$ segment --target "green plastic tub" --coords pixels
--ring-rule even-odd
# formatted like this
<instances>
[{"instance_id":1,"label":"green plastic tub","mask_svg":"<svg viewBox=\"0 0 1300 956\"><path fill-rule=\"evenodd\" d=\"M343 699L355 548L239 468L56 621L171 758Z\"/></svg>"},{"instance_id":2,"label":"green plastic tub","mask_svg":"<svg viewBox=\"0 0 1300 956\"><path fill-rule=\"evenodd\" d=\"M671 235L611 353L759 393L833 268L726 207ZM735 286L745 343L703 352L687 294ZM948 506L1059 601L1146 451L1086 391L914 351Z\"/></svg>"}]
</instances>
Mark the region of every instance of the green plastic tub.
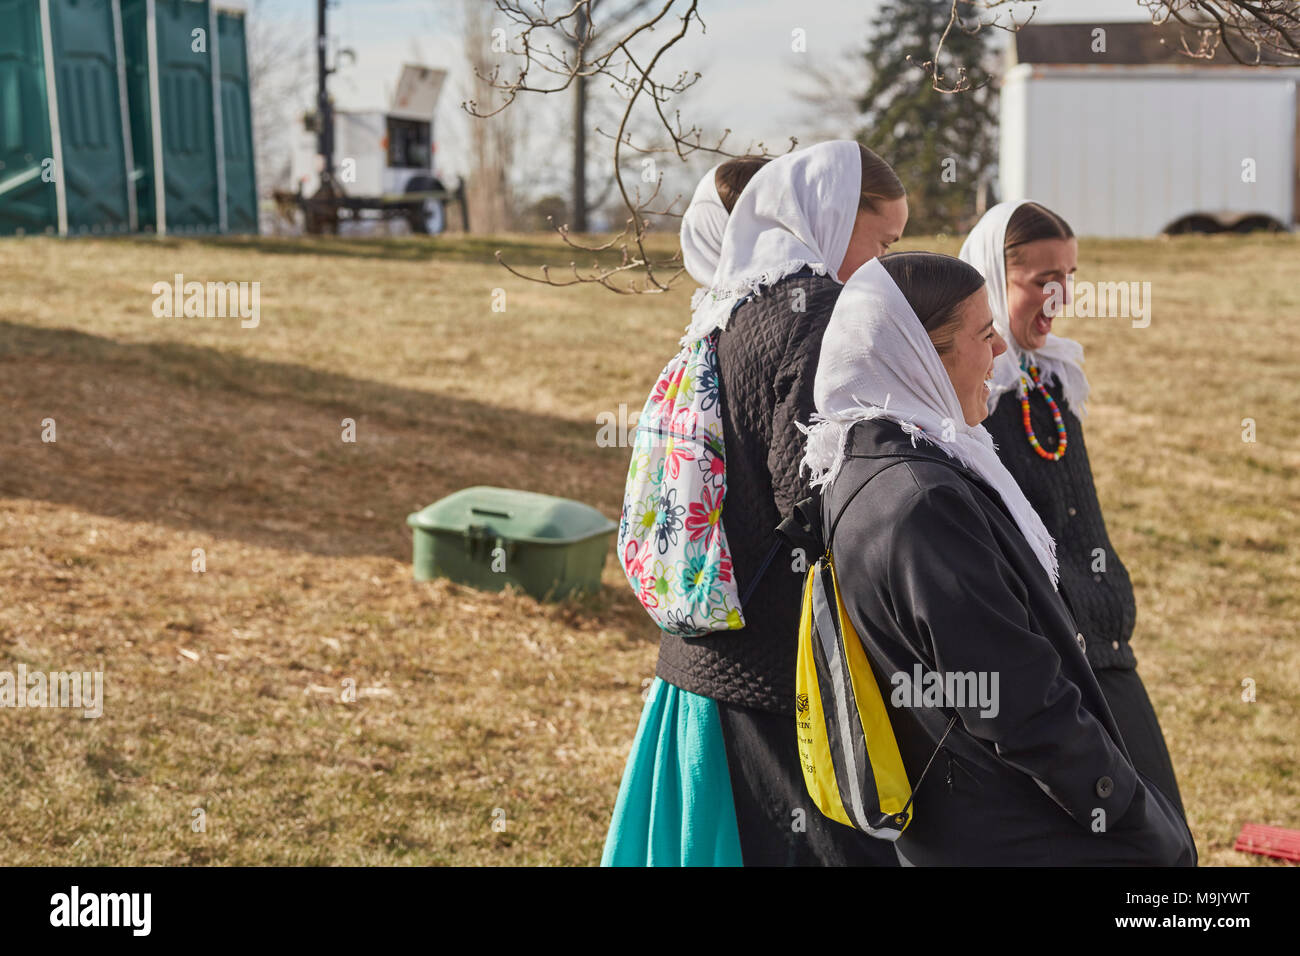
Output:
<instances>
[{"instance_id":1,"label":"green plastic tub","mask_svg":"<svg viewBox=\"0 0 1300 956\"><path fill-rule=\"evenodd\" d=\"M485 590L500 591L509 582L537 599L559 599L575 592L597 592L610 538L618 525L596 510L579 502L537 493L478 485L459 491L408 516L407 523L413 530L413 570L416 581L440 577Z\"/></svg>"}]
</instances>

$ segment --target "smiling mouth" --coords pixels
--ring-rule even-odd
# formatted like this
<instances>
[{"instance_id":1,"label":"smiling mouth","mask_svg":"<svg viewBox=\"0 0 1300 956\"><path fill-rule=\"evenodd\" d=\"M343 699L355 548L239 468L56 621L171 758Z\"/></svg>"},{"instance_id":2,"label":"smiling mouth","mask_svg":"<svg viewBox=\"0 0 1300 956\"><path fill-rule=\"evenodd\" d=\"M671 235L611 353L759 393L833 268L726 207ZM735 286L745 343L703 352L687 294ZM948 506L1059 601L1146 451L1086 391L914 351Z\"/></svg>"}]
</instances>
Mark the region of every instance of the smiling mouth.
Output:
<instances>
[{"instance_id":1,"label":"smiling mouth","mask_svg":"<svg viewBox=\"0 0 1300 956\"><path fill-rule=\"evenodd\" d=\"M1040 334L1045 335L1050 332L1052 325L1052 320L1041 313L1034 318L1034 327Z\"/></svg>"}]
</instances>

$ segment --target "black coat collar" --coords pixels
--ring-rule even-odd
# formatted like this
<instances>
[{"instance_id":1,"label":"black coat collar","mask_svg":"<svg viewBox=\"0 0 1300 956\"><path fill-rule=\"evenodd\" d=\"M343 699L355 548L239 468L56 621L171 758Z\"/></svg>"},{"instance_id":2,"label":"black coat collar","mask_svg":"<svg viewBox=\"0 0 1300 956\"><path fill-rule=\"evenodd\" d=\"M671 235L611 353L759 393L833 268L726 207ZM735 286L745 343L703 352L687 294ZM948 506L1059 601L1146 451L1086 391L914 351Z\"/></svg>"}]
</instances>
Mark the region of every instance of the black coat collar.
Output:
<instances>
[{"instance_id":1,"label":"black coat collar","mask_svg":"<svg viewBox=\"0 0 1300 956\"><path fill-rule=\"evenodd\" d=\"M975 473L925 439L919 438L913 443L912 437L906 434L898 423L883 417L856 422L850 432L846 453L851 458L868 460L867 471L872 474L892 459L905 458L935 461L955 468L972 480L985 484Z\"/></svg>"},{"instance_id":2,"label":"black coat collar","mask_svg":"<svg viewBox=\"0 0 1300 956\"><path fill-rule=\"evenodd\" d=\"M914 446L912 438L904 432L898 423L883 417L857 422L851 429L846 451L847 459L862 463L854 470L858 479L874 477L879 471L900 459L906 459L935 462L950 468L981 489L1002 512L1014 523L1014 519L999 493L982 477L930 442L918 437Z\"/></svg>"}]
</instances>

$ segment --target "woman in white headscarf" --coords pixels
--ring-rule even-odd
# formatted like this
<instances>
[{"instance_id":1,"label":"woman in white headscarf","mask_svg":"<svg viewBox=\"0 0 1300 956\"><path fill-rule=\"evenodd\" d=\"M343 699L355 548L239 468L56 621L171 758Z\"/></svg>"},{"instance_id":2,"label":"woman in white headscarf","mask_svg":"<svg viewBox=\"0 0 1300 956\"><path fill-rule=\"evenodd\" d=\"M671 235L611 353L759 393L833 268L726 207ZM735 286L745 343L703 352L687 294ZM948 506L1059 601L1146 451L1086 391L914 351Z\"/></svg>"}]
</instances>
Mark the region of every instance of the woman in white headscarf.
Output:
<instances>
[{"instance_id":1,"label":"woman in white headscarf","mask_svg":"<svg viewBox=\"0 0 1300 956\"><path fill-rule=\"evenodd\" d=\"M959 255L984 275L994 326L1007 342L1007 351L996 362L986 427L996 443L999 455L1058 543L1061 593L1074 614L1089 662L1108 701L1135 764L1182 810L1181 798L1172 762L1155 712L1139 674L1130 642L1136 614L1134 593L1127 570L1111 544L1097 493L1082 429L1090 387L1082 366L1084 349L1078 342L1052 333L1055 314L1068 299L1079 247L1070 227L1061 217L1035 202L1004 202L987 211L968 236Z\"/></svg>"},{"instance_id":2,"label":"woman in white headscarf","mask_svg":"<svg viewBox=\"0 0 1300 956\"><path fill-rule=\"evenodd\" d=\"M757 584L744 608L745 627L692 638L662 632L658 666L622 783L602 863L627 865L692 863L897 865L891 851L873 838L811 813L796 742L794 679L803 560L774 529L810 491L798 467L803 437L796 426L812 413L812 387L822 334L844 281L860 264L882 253L901 236L908 215L904 188L886 162L854 141L833 141L778 157L756 172L731 209L709 291L697 299L685 342L722 330L717 343L717 373L697 385L720 395L727 485L722 514L738 592L744 594ZM805 829L791 823L806 818Z\"/></svg>"},{"instance_id":3,"label":"woman in white headscarf","mask_svg":"<svg viewBox=\"0 0 1300 956\"><path fill-rule=\"evenodd\" d=\"M914 792L911 823L893 845L903 865L1195 865L1195 845L1177 809L1133 768L1106 702L1075 638L1074 623L1055 586L1058 570L1052 538L1002 463L983 427L989 381L1002 350L979 273L961 260L930 253L902 253L867 263L846 283L823 339L805 461L823 491L822 516L844 606L878 675L937 676L942 686L957 686L955 678L993 688L993 700L949 699L940 707L891 694L891 722L910 781L915 781L942 744L941 772L928 774Z\"/></svg>"},{"instance_id":4,"label":"woman in white headscarf","mask_svg":"<svg viewBox=\"0 0 1300 956\"><path fill-rule=\"evenodd\" d=\"M714 166L702 177L682 218L680 240L684 268L702 289L706 289L713 284L721 252L724 233L732 208L754 174L770 160L766 157L745 156L732 159Z\"/></svg>"}]
</instances>

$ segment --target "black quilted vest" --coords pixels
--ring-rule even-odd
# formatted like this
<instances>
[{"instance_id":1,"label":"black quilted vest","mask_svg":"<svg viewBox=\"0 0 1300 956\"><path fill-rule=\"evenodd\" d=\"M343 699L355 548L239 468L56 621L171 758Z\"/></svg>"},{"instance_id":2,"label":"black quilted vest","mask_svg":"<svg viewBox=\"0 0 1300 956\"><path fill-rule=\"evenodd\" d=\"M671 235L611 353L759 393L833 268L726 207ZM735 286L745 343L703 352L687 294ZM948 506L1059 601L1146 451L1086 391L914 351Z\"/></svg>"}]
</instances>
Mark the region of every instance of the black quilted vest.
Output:
<instances>
[{"instance_id":1,"label":"black quilted vest","mask_svg":"<svg viewBox=\"0 0 1300 956\"><path fill-rule=\"evenodd\" d=\"M1060 461L1043 460L1028 443L1022 420L1022 406L1014 390L1003 395L984 425L997 443L999 456L1055 538L1060 569L1059 588L1085 638L1086 657L1093 668L1134 668L1137 662L1129 644L1137 611L1129 574L1110 543L1096 491L1081 424L1053 382L1046 385L1060 411L1069 443ZM1043 447L1050 452L1057 448L1057 430L1046 401L1036 390L1030 397L1031 426Z\"/></svg>"},{"instance_id":2,"label":"black quilted vest","mask_svg":"<svg viewBox=\"0 0 1300 956\"><path fill-rule=\"evenodd\" d=\"M744 594L778 537L774 530L794 504L811 493L807 475L799 475L806 439L795 423L807 424L813 410L813 386L822 337L842 286L833 279L805 270L777 282L736 308L719 340L718 353L722 396L727 488L722 518L740 594ZM744 608L745 628L691 639L663 633L657 668L657 676L689 692L736 704L793 716L798 621L805 567L818 555L804 555L783 542Z\"/></svg>"}]
</instances>

